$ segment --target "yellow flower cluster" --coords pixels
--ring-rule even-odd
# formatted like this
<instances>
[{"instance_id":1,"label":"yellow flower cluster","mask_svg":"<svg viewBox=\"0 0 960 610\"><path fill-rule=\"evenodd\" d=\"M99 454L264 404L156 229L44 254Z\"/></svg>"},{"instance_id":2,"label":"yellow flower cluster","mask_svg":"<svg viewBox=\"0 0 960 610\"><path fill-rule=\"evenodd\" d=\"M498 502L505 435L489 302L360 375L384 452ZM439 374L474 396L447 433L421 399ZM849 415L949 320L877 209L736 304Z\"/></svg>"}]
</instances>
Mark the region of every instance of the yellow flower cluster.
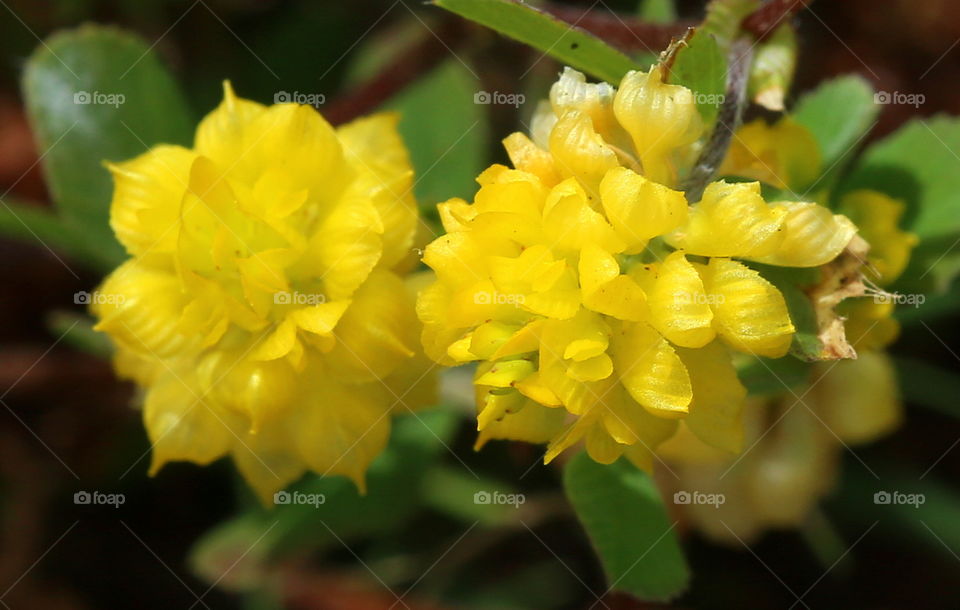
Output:
<instances>
[{"instance_id":1,"label":"yellow flower cluster","mask_svg":"<svg viewBox=\"0 0 960 610\"><path fill-rule=\"evenodd\" d=\"M822 497L834 487L843 447L872 441L898 427L902 414L895 370L883 348L895 340L900 328L892 316L894 302L890 295L873 289L868 296L843 301L838 309L845 317L846 337L857 350L857 359L815 363L805 384L771 394L750 398L744 411L744 432L749 450L737 458L706 445L689 430L682 430L659 448L675 477L664 481L671 491L694 489L706 494L722 494L725 500L720 506L689 504L681 507L685 516L708 536L737 545L755 538L768 528L801 526ZM898 228L905 205L877 191L860 190L845 194L837 207L857 224L860 235L871 245L864 270L865 278L879 288L889 286L904 270L918 238ZM790 128L745 126L736 138L746 150L732 151L723 165L729 173L743 176L761 166L769 183L793 189L797 179L782 181L777 175L790 176L785 152L806 149L808 137L786 118L779 123ZM781 146L780 156L758 161L777 146Z\"/></svg>"},{"instance_id":2,"label":"yellow flower cluster","mask_svg":"<svg viewBox=\"0 0 960 610\"><path fill-rule=\"evenodd\" d=\"M679 417L705 442L728 451L739 451L742 440L741 412L745 393L731 361L731 350L776 358L786 354L795 331L781 293L741 259L782 266L815 267L831 261L844 249L857 230L849 220L811 202L764 202L758 183L712 183L693 206L674 188L698 147L703 127L691 90L664 83L656 66L647 73L629 72L618 86L587 83L583 75L567 68L534 118L532 139L518 132L503 140L514 168L494 165L478 177L480 188L471 203L455 198L439 205L446 234L427 246L423 261L436 272L437 281L420 293L417 308L427 355L446 366L478 360L475 382L480 444L495 437L548 443L547 460L582 439L592 458L608 464L624 454L640 467L649 467L655 447L673 434Z\"/></svg>"},{"instance_id":3,"label":"yellow flower cluster","mask_svg":"<svg viewBox=\"0 0 960 610\"><path fill-rule=\"evenodd\" d=\"M392 412L432 401L428 361L420 355L413 294L403 276L417 261L411 254L417 219L416 204L411 194L412 170L393 115L377 115L334 129L311 107L289 104L266 106L236 97L227 83L223 103L199 124L193 148L160 145L132 160L109 166L115 181L110 224L131 257L105 280L99 291L116 298L98 300L92 308L100 330L108 333L117 346L116 365L121 375L134 380L145 389L144 421L153 447L153 472L172 459L204 464L228 454L263 499L309 470L349 476L362 488L366 468L387 442Z\"/></svg>"}]
</instances>

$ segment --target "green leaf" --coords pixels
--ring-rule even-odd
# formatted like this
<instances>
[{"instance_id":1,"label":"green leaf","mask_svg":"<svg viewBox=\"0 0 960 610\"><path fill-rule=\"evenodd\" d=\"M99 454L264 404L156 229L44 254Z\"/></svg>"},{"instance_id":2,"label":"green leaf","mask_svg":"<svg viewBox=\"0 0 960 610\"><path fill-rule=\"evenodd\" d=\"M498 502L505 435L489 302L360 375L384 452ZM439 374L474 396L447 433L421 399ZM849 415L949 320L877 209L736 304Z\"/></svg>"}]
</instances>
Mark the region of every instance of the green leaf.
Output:
<instances>
[{"instance_id":1,"label":"green leaf","mask_svg":"<svg viewBox=\"0 0 960 610\"><path fill-rule=\"evenodd\" d=\"M628 57L592 35L584 31L530 6L509 0L433 0L434 4L535 48L554 57L561 62L603 80L616 85L628 71L640 68L637 64Z\"/></svg>"},{"instance_id":2,"label":"green leaf","mask_svg":"<svg viewBox=\"0 0 960 610\"><path fill-rule=\"evenodd\" d=\"M651 23L663 24L667 24L677 20L677 15L674 0L641 0L637 13L640 18Z\"/></svg>"},{"instance_id":3,"label":"green leaf","mask_svg":"<svg viewBox=\"0 0 960 610\"><path fill-rule=\"evenodd\" d=\"M77 313L61 311L57 311L50 314L47 319L47 324L55 336L62 336L64 342L80 350L108 360L114 353L114 347L109 338L106 334L93 330L95 320L85 313Z\"/></svg>"},{"instance_id":4,"label":"green leaf","mask_svg":"<svg viewBox=\"0 0 960 610\"><path fill-rule=\"evenodd\" d=\"M23 81L23 88L28 114L38 141L48 186L64 221L107 259L119 262L124 255L108 224L112 185L108 171L102 166L103 160L118 161L129 159L158 143L189 144L192 132L192 120L186 104L171 76L141 39L114 28L88 25L54 35L39 48L27 63Z\"/></svg>"},{"instance_id":5,"label":"green leaf","mask_svg":"<svg viewBox=\"0 0 960 610\"><path fill-rule=\"evenodd\" d=\"M940 116L930 119L915 119L868 149L839 189L844 192L860 188L874 189L905 202L908 208L901 225L921 238L921 242L912 254L910 264L896 285L897 290L914 293L941 292L947 289L960 271L960 253L955 246L960 233L960 173L956 170L960 162L960 118Z\"/></svg>"},{"instance_id":6,"label":"green leaf","mask_svg":"<svg viewBox=\"0 0 960 610\"><path fill-rule=\"evenodd\" d=\"M871 146L864 154L844 185L844 191L856 188L872 188L906 201L910 207L904 225L922 239L952 236L960 229L960 173L956 170L960 162L960 119L942 116L929 119L914 119L893 134Z\"/></svg>"},{"instance_id":7,"label":"green leaf","mask_svg":"<svg viewBox=\"0 0 960 610\"><path fill-rule=\"evenodd\" d=\"M415 193L424 210L434 211L436 204L454 196L470 199L476 190L475 178L485 166L489 133L484 105L475 103L475 96L480 90L480 84L460 62L451 59L433 71L391 100L387 107L402 113L399 129L409 150L416 174Z\"/></svg>"},{"instance_id":8,"label":"green leaf","mask_svg":"<svg viewBox=\"0 0 960 610\"><path fill-rule=\"evenodd\" d=\"M657 488L650 477L623 459L610 465L597 464L584 452L571 459L564 472L564 486L569 499L596 549L611 587L647 600L669 600L683 592L689 581L689 571Z\"/></svg>"},{"instance_id":9,"label":"green leaf","mask_svg":"<svg viewBox=\"0 0 960 610\"><path fill-rule=\"evenodd\" d=\"M478 522L485 525L496 525L508 523L518 523L521 514L517 509L526 502L526 496L519 494L510 486L487 477L478 478L458 465L443 465L432 469L427 473L424 483L424 503L444 513L467 523ZM507 501L487 502L493 493L501 494L502 500L513 499L513 504Z\"/></svg>"},{"instance_id":10,"label":"green leaf","mask_svg":"<svg viewBox=\"0 0 960 610\"><path fill-rule=\"evenodd\" d=\"M895 363L903 396L906 402L931 409L939 412L945 415L960 419L960 403L956 400L960 393L960 376L954 372L913 358L903 357L896 357Z\"/></svg>"},{"instance_id":11,"label":"green leaf","mask_svg":"<svg viewBox=\"0 0 960 610\"><path fill-rule=\"evenodd\" d=\"M810 130L819 145L825 170L840 165L840 161L851 153L857 142L861 141L865 135L875 123L878 110L873 98L874 92L872 86L860 76L844 76L823 83L818 88L802 97L795 107L793 117L796 121Z\"/></svg>"},{"instance_id":12,"label":"green leaf","mask_svg":"<svg viewBox=\"0 0 960 610\"><path fill-rule=\"evenodd\" d=\"M115 267L113 256L107 255L80 232L73 229L53 212L38 205L4 199L0 201L0 235L17 239L25 243L61 253L94 269L108 271Z\"/></svg>"},{"instance_id":13,"label":"green leaf","mask_svg":"<svg viewBox=\"0 0 960 610\"><path fill-rule=\"evenodd\" d=\"M723 101L726 84L727 62L714 36L699 30L678 50L670 70L670 82L684 86L692 90L696 95L697 106L701 115L708 124L712 124L718 113Z\"/></svg>"},{"instance_id":14,"label":"green leaf","mask_svg":"<svg viewBox=\"0 0 960 610\"><path fill-rule=\"evenodd\" d=\"M781 394L785 391L793 390L809 382L810 370L810 364L793 357L786 357L775 359L760 357L750 357L746 361L738 366L738 376L750 395L755 396Z\"/></svg>"}]
</instances>

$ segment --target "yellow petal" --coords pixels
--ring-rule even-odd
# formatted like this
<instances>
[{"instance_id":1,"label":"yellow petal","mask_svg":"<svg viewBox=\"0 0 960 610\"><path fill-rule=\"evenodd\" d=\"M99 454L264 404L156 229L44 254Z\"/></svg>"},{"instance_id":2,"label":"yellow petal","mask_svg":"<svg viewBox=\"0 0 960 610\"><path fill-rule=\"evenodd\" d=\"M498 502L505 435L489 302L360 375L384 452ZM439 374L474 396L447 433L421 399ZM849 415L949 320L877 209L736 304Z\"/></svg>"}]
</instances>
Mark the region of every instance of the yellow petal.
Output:
<instances>
[{"instance_id":1,"label":"yellow petal","mask_svg":"<svg viewBox=\"0 0 960 610\"><path fill-rule=\"evenodd\" d=\"M535 370L535 364L529 360L519 359L514 360L507 360L495 362L484 373L479 375L475 380L475 384L490 386L498 388L509 388L514 386L514 384L532 374Z\"/></svg>"},{"instance_id":2,"label":"yellow petal","mask_svg":"<svg viewBox=\"0 0 960 610\"><path fill-rule=\"evenodd\" d=\"M837 306L837 312L845 318L844 325L846 339L857 351L882 349L895 341L900 333L900 324L893 316L895 305L892 300L886 300L879 297L867 298L846 299Z\"/></svg>"},{"instance_id":3,"label":"yellow petal","mask_svg":"<svg viewBox=\"0 0 960 610\"><path fill-rule=\"evenodd\" d=\"M617 120L630 135L643 167L644 175L655 182L669 186L676 182L676 169L671 158L673 152L696 141L702 133L703 125L691 90L681 86L664 84L660 67L654 67L647 73L631 71L626 74L620 83L613 106Z\"/></svg>"},{"instance_id":4,"label":"yellow petal","mask_svg":"<svg viewBox=\"0 0 960 610\"><path fill-rule=\"evenodd\" d=\"M264 506L269 507L275 506L273 494L300 478L308 467L292 445L292 440L285 426L268 426L256 433L242 432L238 433L239 439L233 445L232 456L237 468L247 482L253 489Z\"/></svg>"},{"instance_id":5,"label":"yellow petal","mask_svg":"<svg viewBox=\"0 0 960 610\"><path fill-rule=\"evenodd\" d=\"M547 442L562 430L564 425L565 411L560 409L549 408L528 400L520 409L513 413L506 414L498 420L489 422L478 435L474 449L479 449L490 440L499 439L522 441L539 444Z\"/></svg>"},{"instance_id":6,"label":"yellow petal","mask_svg":"<svg viewBox=\"0 0 960 610\"><path fill-rule=\"evenodd\" d=\"M110 274L95 294L97 299L92 299L91 309L99 321L95 329L109 334L111 338L125 348L146 357L164 357L190 350L198 345L203 337L183 332L179 321L191 298L183 293L181 284L174 273L152 268L132 258Z\"/></svg>"},{"instance_id":7,"label":"yellow petal","mask_svg":"<svg viewBox=\"0 0 960 610\"><path fill-rule=\"evenodd\" d=\"M609 387L603 389L603 398L598 408L602 409L602 421L604 427L613 440L628 447L639 445L651 452L676 432L678 420L661 417L652 414L632 399L623 386L612 378Z\"/></svg>"},{"instance_id":8,"label":"yellow petal","mask_svg":"<svg viewBox=\"0 0 960 610\"><path fill-rule=\"evenodd\" d=\"M790 188L796 192L812 183L821 174L821 157L818 145L810 131L789 117L784 117L771 126L760 118L738 129L719 172L722 175L734 175L764 182L780 189Z\"/></svg>"},{"instance_id":9,"label":"yellow petal","mask_svg":"<svg viewBox=\"0 0 960 610\"><path fill-rule=\"evenodd\" d=\"M675 345L694 348L704 346L714 338L715 331L712 325L714 315L710 305L712 295L705 290L702 280L693 265L687 261L682 252L677 251L669 255L658 269L658 276L648 294L648 305L650 313L650 324Z\"/></svg>"},{"instance_id":10,"label":"yellow petal","mask_svg":"<svg viewBox=\"0 0 960 610\"><path fill-rule=\"evenodd\" d=\"M361 491L365 490L365 472L374 458L382 452L386 445L390 430L389 403L385 404L380 396L382 384L379 380L368 384L346 385L331 376L328 371L308 369L306 373L313 381L287 420L290 437L302 458L311 469L323 475L341 474L350 477Z\"/></svg>"},{"instance_id":11,"label":"yellow petal","mask_svg":"<svg viewBox=\"0 0 960 610\"><path fill-rule=\"evenodd\" d=\"M116 164L108 164L114 181L114 188L110 211L110 225L119 240L131 255L156 257L172 253L176 249L180 204L187 187L191 165L195 156L193 152L181 147L161 145L153 148L132 160Z\"/></svg>"},{"instance_id":12,"label":"yellow petal","mask_svg":"<svg viewBox=\"0 0 960 610\"><path fill-rule=\"evenodd\" d=\"M297 342L297 325L292 319L287 318L273 328L263 334L259 340L256 347L251 353L251 359L259 361L269 361L284 357L294 349Z\"/></svg>"},{"instance_id":13,"label":"yellow petal","mask_svg":"<svg viewBox=\"0 0 960 610\"><path fill-rule=\"evenodd\" d=\"M374 203L385 228L383 235L383 265L391 268L403 258L412 246L417 223L417 207L412 193L413 181L413 169L405 146L397 130L399 115L395 113L379 113L350 122L336 130L347 160L353 167L358 177L357 182L360 186L351 187L354 194L367 196Z\"/></svg>"},{"instance_id":14,"label":"yellow petal","mask_svg":"<svg viewBox=\"0 0 960 610\"><path fill-rule=\"evenodd\" d=\"M543 232L549 248L563 250L577 250L589 244L593 244L609 252L615 253L623 251L626 245L603 216L591 207L587 194L576 180L568 179L551 189L543 209Z\"/></svg>"},{"instance_id":15,"label":"yellow petal","mask_svg":"<svg viewBox=\"0 0 960 610\"><path fill-rule=\"evenodd\" d=\"M380 260L383 252L383 238L384 226L374 205L366 199L350 199L337 206L311 237L307 252L302 261L292 272L298 275L314 276L323 280L325 296L329 300L339 300L349 298L364 281Z\"/></svg>"},{"instance_id":16,"label":"yellow petal","mask_svg":"<svg viewBox=\"0 0 960 610\"><path fill-rule=\"evenodd\" d=\"M553 127L550 134L549 145L550 151L556 162L556 167L562 175L576 177L590 193L597 193L600 182L607 171L619 165L616 154L603 140L594 128L589 116L579 111L572 110L564 113Z\"/></svg>"},{"instance_id":17,"label":"yellow petal","mask_svg":"<svg viewBox=\"0 0 960 610\"><path fill-rule=\"evenodd\" d=\"M167 461L191 461L201 465L206 465L225 454L231 447L233 436L229 427L237 421L226 413L216 413L209 401L203 399L194 376L187 367L178 367L173 371L167 370L150 388L146 395L144 409L144 422L153 450L150 471L154 475Z\"/></svg>"},{"instance_id":18,"label":"yellow petal","mask_svg":"<svg viewBox=\"0 0 960 610\"><path fill-rule=\"evenodd\" d=\"M868 278L883 286L888 285L900 276L906 267L913 249L919 243L916 235L903 231L899 227L905 207L903 202L891 198L877 191L865 190L858 190L844 195L839 208L846 213L859 228L860 234L870 245L868 256L869 266L864 270Z\"/></svg>"},{"instance_id":19,"label":"yellow petal","mask_svg":"<svg viewBox=\"0 0 960 610\"><path fill-rule=\"evenodd\" d=\"M553 158L549 152L538 147L524 134L520 132L514 132L502 141L503 145L514 167L520 170L536 175L546 187L550 187L558 183L561 179L559 174L555 168Z\"/></svg>"},{"instance_id":20,"label":"yellow petal","mask_svg":"<svg viewBox=\"0 0 960 610\"><path fill-rule=\"evenodd\" d=\"M337 342L328 359L332 369L340 379L348 382L369 381L376 382L391 373L405 360L414 356L417 340L417 327L413 303L408 297L403 281L396 275L387 271L375 270L364 285L356 292L353 301L337 324L334 332Z\"/></svg>"},{"instance_id":21,"label":"yellow petal","mask_svg":"<svg viewBox=\"0 0 960 610\"><path fill-rule=\"evenodd\" d=\"M460 198L452 198L436 206L444 229L448 233L467 230L469 223L477 217L477 209L471 204Z\"/></svg>"},{"instance_id":22,"label":"yellow petal","mask_svg":"<svg viewBox=\"0 0 960 610\"><path fill-rule=\"evenodd\" d=\"M715 296L713 307L717 332L730 346L747 353L774 358L784 356L789 349L795 329L792 323L783 297L779 290L753 270L738 262L727 259L716 258L711 260L704 274L704 281L708 294Z\"/></svg>"},{"instance_id":23,"label":"yellow petal","mask_svg":"<svg viewBox=\"0 0 960 610\"><path fill-rule=\"evenodd\" d=\"M266 107L256 102L236 97L229 81L224 81L224 98L220 105L202 120L196 130L195 149L199 154L209 157L225 169L235 164L238 158L246 152L247 135L252 123L266 112Z\"/></svg>"},{"instance_id":24,"label":"yellow petal","mask_svg":"<svg viewBox=\"0 0 960 610\"><path fill-rule=\"evenodd\" d=\"M600 196L604 211L620 237L628 244L627 253L638 253L644 249L649 239L668 233L687 221L688 209L686 199L682 193L652 181L624 167L620 167L609 171L600 183Z\"/></svg>"},{"instance_id":25,"label":"yellow petal","mask_svg":"<svg viewBox=\"0 0 960 610\"><path fill-rule=\"evenodd\" d=\"M668 243L693 255L725 257L760 257L770 255L777 251L784 237L783 225L788 209L768 206L761 196L759 183L737 183L731 184L721 181L710 184L705 190L701 201L691 210L687 224L668 237Z\"/></svg>"},{"instance_id":26,"label":"yellow petal","mask_svg":"<svg viewBox=\"0 0 960 610\"><path fill-rule=\"evenodd\" d=\"M614 462L622 455L624 447L616 442L606 431L600 422L597 422L588 430L585 436L585 448L589 456L595 461L602 464L610 464Z\"/></svg>"},{"instance_id":27,"label":"yellow petal","mask_svg":"<svg viewBox=\"0 0 960 610\"><path fill-rule=\"evenodd\" d=\"M678 352L690 376L693 392L693 397L685 423L702 441L714 447L733 453L739 453L743 447L744 426L742 417L746 394L746 390L739 380L728 350L716 340L701 349L679 349Z\"/></svg>"},{"instance_id":28,"label":"yellow petal","mask_svg":"<svg viewBox=\"0 0 960 610\"><path fill-rule=\"evenodd\" d=\"M783 207L788 211L783 224L784 237L776 251L767 256L753 257L757 261L773 265L791 267L816 267L832 261L843 251L857 232L857 227L843 215L835 215L828 209L815 203L801 202L779 202L773 207Z\"/></svg>"},{"instance_id":29,"label":"yellow petal","mask_svg":"<svg viewBox=\"0 0 960 610\"><path fill-rule=\"evenodd\" d=\"M654 414L664 417L677 417L687 413L692 394L690 379L684 366L673 347L650 326L643 322L637 323L624 323L621 330L614 337L611 348L617 375L633 399Z\"/></svg>"}]
</instances>

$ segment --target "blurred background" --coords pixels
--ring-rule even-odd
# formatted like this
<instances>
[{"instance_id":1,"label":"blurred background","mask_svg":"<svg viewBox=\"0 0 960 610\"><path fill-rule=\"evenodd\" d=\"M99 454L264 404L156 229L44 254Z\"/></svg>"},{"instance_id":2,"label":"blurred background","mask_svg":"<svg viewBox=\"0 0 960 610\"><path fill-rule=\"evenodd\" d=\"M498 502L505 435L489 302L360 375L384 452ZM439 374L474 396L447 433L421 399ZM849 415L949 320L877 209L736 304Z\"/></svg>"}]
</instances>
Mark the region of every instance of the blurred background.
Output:
<instances>
[{"instance_id":1,"label":"blurred background","mask_svg":"<svg viewBox=\"0 0 960 610\"><path fill-rule=\"evenodd\" d=\"M243 554L209 557L191 551L198 538L235 514L244 501L229 463L206 468L174 463L148 479L148 447L131 386L115 380L108 361L79 349L64 335L72 316L83 312L72 295L95 287L101 276L35 241L0 239L0 602L7 608L270 608L255 590L265 582L287 608L316 609L412 607L658 608L609 594L589 544L559 491L559 471L535 465L541 453L534 447L494 443L480 454L472 451L474 433L467 419L459 423L449 445L471 470L501 478L539 501L525 508L534 531L513 525L480 524L450 555L444 553L465 529L450 513L429 505L418 509L390 537L299 550L251 563ZM284 91L323 96L320 110L336 123L386 104L406 111L403 127L419 173L427 173L416 193L426 208L451 195L470 196L473 176L490 162L505 160L498 139L523 126L560 68L550 58L415 0L330 2L263 0L1 0L0 5L0 192L4 201L49 206L36 146L23 108L19 82L26 59L48 34L88 22L116 25L142 36L182 84L197 120L220 101L222 79L229 79L240 96L271 104ZM896 434L845 457L843 484L824 506L831 528L768 534L750 549L719 547L691 532L683 533L693 576L691 590L673 607L957 608L960 568L960 518L951 532L864 513L859 497L872 485L859 459L876 469L891 465L941 481L938 523L950 522L960 469L957 416L909 403L907 420ZM914 115L960 114L960 4L948 0L820 1L798 15L800 62L792 97L837 74L858 73L882 90L924 95L922 106L886 105L869 139L884 137ZM907 327L892 352L957 370L960 345L956 312L946 307ZM73 494L82 489L124 493L125 503L115 509L74 504ZM562 3L572 9L636 14L637 0ZM476 91L522 92L528 101L518 106L473 104ZM676 6L681 20L701 20L704 1L683 1ZM392 79L369 80L389 62L397 63ZM399 603L391 591L408 592Z\"/></svg>"}]
</instances>

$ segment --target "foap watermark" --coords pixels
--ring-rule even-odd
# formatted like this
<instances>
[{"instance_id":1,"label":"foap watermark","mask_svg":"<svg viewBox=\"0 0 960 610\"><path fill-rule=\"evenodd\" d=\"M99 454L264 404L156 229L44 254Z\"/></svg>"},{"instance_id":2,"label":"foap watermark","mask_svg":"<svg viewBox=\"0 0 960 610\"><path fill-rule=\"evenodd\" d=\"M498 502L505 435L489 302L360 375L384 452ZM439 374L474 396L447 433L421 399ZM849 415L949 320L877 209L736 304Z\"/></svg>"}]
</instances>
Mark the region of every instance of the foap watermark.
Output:
<instances>
[{"instance_id":1,"label":"foap watermark","mask_svg":"<svg viewBox=\"0 0 960 610\"><path fill-rule=\"evenodd\" d=\"M709 94L697 93L695 92L693 96L694 98L694 102L699 106L707 106L720 107L725 103L726 97L724 94Z\"/></svg>"},{"instance_id":2,"label":"foap watermark","mask_svg":"<svg viewBox=\"0 0 960 610\"><path fill-rule=\"evenodd\" d=\"M121 294L106 293L95 291L92 293L84 291L80 291L73 294L73 300L75 305L89 305L93 304L104 305L122 305L126 300L125 295Z\"/></svg>"},{"instance_id":3,"label":"foap watermark","mask_svg":"<svg viewBox=\"0 0 960 610\"><path fill-rule=\"evenodd\" d=\"M325 503L326 499L324 494L316 493L306 493L298 491L289 492L287 491L279 491L274 494L273 499L275 505L308 505L316 508Z\"/></svg>"},{"instance_id":4,"label":"foap watermark","mask_svg":"<svg viewBox=\"0 0 960 610\"><path fill-rule=\"evenodd\" d=\"M918 308L925 303L926 299L925 294L912 294L890 293L885 293L873 294L874 304L909 305Z\"/></svg>"},{"instance_id":5,"label":"foap watermark","mask_svg":"<svg viewBox=\"0 0 960 610\"><path fill-rule=\"evenodd\" d=\"M675 304L688 305L692 304L703 305L719 305L725 303L725 296L722 294L695 292L678 291L673 294Z\"/></svg>"},{"instance_id":6,"label":"foap watermark","mask_svg":"<svg viewBox=\"0 0 960 610\"><path fill-rule=\"evenodd\" d=\"M515 294L485 291L479 291L474 294L474 303L478 305L522 305L525 301L525 296L522 294Z\"/></svg>"},{"instance_id":7,"label":"foap watermark","mask_svg":"<svg viewBox=\"0 0 960 610\"><path fill-rule=\"evenodd\" d=\"M73 497L73 501L75 505L107 505L116 508L125 503L125 495L121 493L105 493L98 491L88 491L82 490L76 492Z\"/></svg>"},{"instance_id":8,"label":"foap watermark","mask_svg":"<svg viewBox=\"0 0 960 610\"><path fill-rule=\"evenodd\" d=\"M291 92L285 91L279 91L274 94L274 104L290 103L314 106L319 106L324 104L326 99L325 95L321 93L312 92L303 92L295 91Z\"/></svg>"},{"instance_id":9,"label":"foap watermark","mask_svg":"<svg viewBox=\"0 0 960 610\"><path fill-rule=\"evenodd\" d=\"M882 490L875 493L873 497L874 504L879 505L910 505L916 508L925 503L925 495L921 493L906 493L898 491L888 491Z\"/></svg>"},{"instance_id":10,"label":"foap watermark","mask_svg":"<svg viewBox=\"0 0 960 610\"><path fill-rule=\"evenodd\" d=\"M878 105L910 105L916 108L925 103L925 94L904 93L897 91L892 92L882 91L877 91L874 96L874 103Z\"/></svg>"},{"instance_id":11,"label":"foap watermark","mask_svg":"<svg viewBox=\"0 0 960 610\"><path fill-rule=\"evenodd\" d=\"M524 494L516 493L506 493L498 491L488 492L490 491L479 491L474 494L473 498L474 504L481 505L511 505L516 508L525 503L526 499Z\"/></svg>"},{"instance_id":12,"label":"foap watermark","mask_svg":"<svg viewBox=\"0 0 960 610\"><path fill-rule=\"evenodd\" d=\"M689 492L691 491L682 490L675 493L673 497L674 504L681 505L710 505L717 508L725 503L725 495L721 493L705 493L697 491Z\"/></svg>"},{"instance_id":13,"label":"foap watermark","mask_svg":"<svg viewBox=\"0 0 960 610\"><path fill-rule=\"evenodd\" d=\"M483 91L479 91L474 94L474 103L480 105L511 105L516 108L525 103L525 95L517 93L504 93L497 91L491 92Z\"/></svg>"},{"instance_id":14,"label":"foap watermark","mask_svg":"<svg viewBox=\"0 0 960 610\"><path fill-rule=\"evenodd\" d=\"M125 95L121 93L109 93L97 91L90 92L86 91L78 91L73 94L73 103L79 105L108 105L116 107L125 103Z\"/></svg>"},{"instance_id":15,"label":"foap watermark","mask_svg":"<svg viewBox=\"0 0 960 610\"><path fill-rule=\"evenodd\" d=\"M281 305L318 305L326 302L326 296L321 293L308 293L280 291L274 294L274 304Z\"/></svg>"}]
</instances>

